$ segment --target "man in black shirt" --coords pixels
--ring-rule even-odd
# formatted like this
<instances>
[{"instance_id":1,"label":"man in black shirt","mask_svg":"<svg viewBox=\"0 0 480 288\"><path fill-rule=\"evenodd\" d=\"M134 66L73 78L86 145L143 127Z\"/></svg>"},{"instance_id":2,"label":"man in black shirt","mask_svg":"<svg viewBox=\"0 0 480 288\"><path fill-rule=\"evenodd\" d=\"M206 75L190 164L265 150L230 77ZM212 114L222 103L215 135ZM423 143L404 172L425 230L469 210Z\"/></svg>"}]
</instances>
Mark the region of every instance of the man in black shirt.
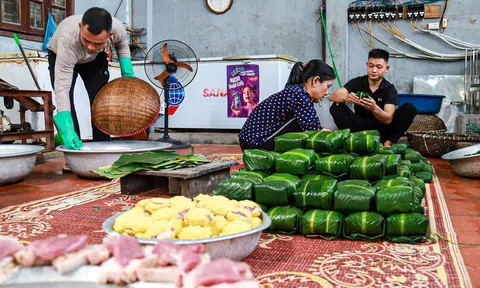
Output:
<instances>
[{"instance_id":1,"label":"man in black shirt","mask_svg":"<svg viewBox=\"0 0 480 288\"><path fill-rule=\"evenodd\" d=\"M407 103L396 109L398 102L397 91L393 84L384 79L384 75L389 69L388 61L389 59L389 53L381 49L374 49L369 52L367 64L367 75L355 78L346 83L343 88L336 90L330 97L331 101L336 102L330 107L330 112L338 128L343 129L350 128L352 132L367 130L378 130L381 135L381 140L385 147L391 146L392 143L396 143L409 127L413 121L416 114L416 109L412 103ZM345 105L345 102L355 104L355 112Z\"/></svg>"}]
</instances>

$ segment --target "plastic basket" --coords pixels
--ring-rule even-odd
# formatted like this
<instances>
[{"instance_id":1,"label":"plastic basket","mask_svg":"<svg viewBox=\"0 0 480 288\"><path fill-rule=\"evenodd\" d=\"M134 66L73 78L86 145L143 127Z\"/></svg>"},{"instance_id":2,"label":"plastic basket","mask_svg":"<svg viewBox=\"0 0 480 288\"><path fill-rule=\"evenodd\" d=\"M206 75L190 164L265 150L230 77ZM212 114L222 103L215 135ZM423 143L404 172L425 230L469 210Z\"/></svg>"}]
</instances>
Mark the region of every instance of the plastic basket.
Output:
<instances>
[{"instance_id":1,"label":"plastic basket","mask_svg":"<svg viewBox=\"0 0 480 288\"><path fill-rule=\"evenodd\" d=\"M442 102L445 97L444 95L428 94L398 94L398 107L405 103L410 102L414 105L416 109L418 114L437 114L441 109Z\"/></svg>"}]
</instances>

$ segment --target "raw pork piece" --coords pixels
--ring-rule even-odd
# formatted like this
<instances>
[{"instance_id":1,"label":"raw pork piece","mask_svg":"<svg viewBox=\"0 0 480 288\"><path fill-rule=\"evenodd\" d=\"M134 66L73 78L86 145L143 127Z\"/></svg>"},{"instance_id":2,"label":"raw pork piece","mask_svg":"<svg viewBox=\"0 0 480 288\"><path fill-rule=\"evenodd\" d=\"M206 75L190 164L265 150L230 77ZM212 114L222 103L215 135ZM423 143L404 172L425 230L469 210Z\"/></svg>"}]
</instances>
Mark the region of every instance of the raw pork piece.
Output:
<instances>
[{"instance_id":1,"label":"raw pork piece","mask_svg":"<svg viewBox=\"0 0 480 288\"><path fill-rule=\"evenodd\" d=\"M21 250L17 251L14 255L16 262L25 267L40 266L42 266L50 264L51 260L45 260L36 256L34 249L32 246L27 246L27 247Z\"/></svg>"},{"instance_id":2,"label":"raw pork piece","mask_svg":"<svg viewBox=\"0 0 480 288\"><path fill-rule=\"evenodd\" d=\"M204 286L207 287L224 283L235 283L240 281L253 279L253 275L248 264L241 262L235 262L226 258L220 258L208 263L204 263L198 266L184 277L184 288L196 288Z\"/></svg>"},{"instance_id":3,"label":"raw pork piece","mask_svg":"<svg viewBox=\"0 0 480 288\"><path fill-rule=\"evenodd\" d=\"M104 239L103 244L105 245L118 263L123 266L127 266L131 260L135 259L144 258L144 253L140 244L136 238L128 236L111 234Z\"/></svg>"},{"instance_id":4,"label":"raw pork piece","mask_svg":"<svg viewBox=\"0 0 480 288\"><path fill-rule=\"evenodd\" d=\"M24 246L20 243L13 239L5 237L0 237L0 260L1 260L6 257L12 256L18 251L24 248Z\"/></svg>"},{"instance_id":5,"label":"raw pork piece","mask_svg":"<svg viewBox=\"0 0 480 288\"><path fill-rule=\"evenodd\" d=\"M44 260L52 260L58 257L58 256L83 249L86 245L87 237L86 235L76 235L74 236L58 237L54 237L44 240L40 240L32 242L29 246L29 248L33 248L33 250L36 256Z\"/></svg>"},{"instance_id":6,"label":"raw pork piece","mask_svg":"<svg viewBox=\"0 0 480 288\"><path fill-rule=\"evenodd\" d=\"M92 245L87 247L85 252L87 260L90 265L98 265L102 263L110 258L110 252L106 246L99 244L95 245Z\"/></svg>"},{"instance_id":7,"label":"raw pork piece","mask_svg":"<svg viewBox=\"0 0 480 288\"><path fill-rule=\"evenodd\" d=\"M100 266L102 270L99 277L96 281L100 284L112 283L116 285L124 285L138 281L137 280L137 268L141 265L142 261L141 259L132 259L126 266L119 264L115 258L110 258Z\"/></svg>"},{"instance_id":8,"label":"raw pork piece","mask_svg":"<svg viewBox=\"0 0 480 288\"><path fill-rule=\"evenodd\" d=\"M86 249L82 249L82 250L61 255L56 258L52 261L52 265L57 272L61 274L74 270L80 266L88 264L88 261L86 255L87 250Z\"/></svg>"}]
</instances>

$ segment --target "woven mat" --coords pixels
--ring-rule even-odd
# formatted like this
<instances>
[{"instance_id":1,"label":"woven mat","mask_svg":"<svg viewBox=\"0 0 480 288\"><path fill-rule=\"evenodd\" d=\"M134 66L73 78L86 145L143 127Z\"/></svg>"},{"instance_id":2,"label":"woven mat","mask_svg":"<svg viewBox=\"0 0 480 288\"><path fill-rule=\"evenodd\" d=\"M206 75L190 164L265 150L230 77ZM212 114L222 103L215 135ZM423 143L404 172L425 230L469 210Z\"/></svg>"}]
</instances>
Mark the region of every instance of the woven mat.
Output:
<instances>
[{"instance_id":1,"label":"woven mat","mask_svg":"<svg viewBox=\"0 0 480 288\"><path fill-rule=\"evenodd\" d=\"M433 236L428 242L417 245L395 244L387 242L370 242L341 240L329 241L307 238L300 235L291 236L275 234L263 233L258 247L245 261L250 264L254 273L265 287L473 287L457 245L438 238L437 234L456 243L456 238L437 177L434 175L434 182L428 186L425 199ZM41 200L10 207L0 210L0 234L16 238L24 243L60 234L89 234L89 243L99 243L106 234L100 229L103 221L114 214L131 207L143 197L127 196L120 193L118 180L99 186ZM238 155L230 155L227 160L238 159Z\"/></svg>"}]
</instances>

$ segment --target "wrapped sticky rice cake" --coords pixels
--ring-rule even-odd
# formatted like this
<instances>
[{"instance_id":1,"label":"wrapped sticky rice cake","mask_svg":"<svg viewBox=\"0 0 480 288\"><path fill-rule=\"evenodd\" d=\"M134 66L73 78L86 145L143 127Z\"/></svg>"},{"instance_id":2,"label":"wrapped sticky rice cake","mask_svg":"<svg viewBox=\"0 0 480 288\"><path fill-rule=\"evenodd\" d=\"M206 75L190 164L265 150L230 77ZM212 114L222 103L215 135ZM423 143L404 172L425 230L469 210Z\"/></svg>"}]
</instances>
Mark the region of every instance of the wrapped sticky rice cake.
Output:
<instances>
[{"instance_id":1,"label":"wrapped sticky rice cake","mask_svg":"<svg viewBox=\"0 0 480 288\"><path fill-rule=\"evenodd\" d=\"M283 153L277 157L276 162L276 172L281 173L288 173L294 175L302 175L306 173L309 169L313 165L316 158L315 152L312 150L298 148Z\"/></svg>"},{"instance_id":2,"label":"wrapped sticky rice cake","mask_svg":"<svg viewBox=\"0 0 480 288\"><path fill-rule=\"evenodd\" d=\"M384 237L385 233L385 221L384 217L380 214L376 212L357 212L347 216L344 221L343 236L348 239L353 240L375 240Z\"/></svg>"},{"instance_id":3,"label":"wrapped sticky rice cake","mask_svg":"<svg viewBox=\"0 0 480 288\"><path fill-rule=\"evenodd\" d=\"M343 219L345 219L341 213L335 211L319 210L310 210L303 214L300 221L300 233L308 237L320 237L327 240L332 240L336 239L341 235Z\"/></svg>"},{"instance_id":4,"label":"wrapped sticky rice cake","mask_svg":"<svg viewBox=\"0 0 480 288\"><path fill-rule=\"evenodd\" d=\"M272 151L267 151L259 149L246 149L243 153L243 162L245 165L246 170L253 171L265 171L274 170L275 166L275 159L280 154Z\"/></svg>"}]
</instances>

